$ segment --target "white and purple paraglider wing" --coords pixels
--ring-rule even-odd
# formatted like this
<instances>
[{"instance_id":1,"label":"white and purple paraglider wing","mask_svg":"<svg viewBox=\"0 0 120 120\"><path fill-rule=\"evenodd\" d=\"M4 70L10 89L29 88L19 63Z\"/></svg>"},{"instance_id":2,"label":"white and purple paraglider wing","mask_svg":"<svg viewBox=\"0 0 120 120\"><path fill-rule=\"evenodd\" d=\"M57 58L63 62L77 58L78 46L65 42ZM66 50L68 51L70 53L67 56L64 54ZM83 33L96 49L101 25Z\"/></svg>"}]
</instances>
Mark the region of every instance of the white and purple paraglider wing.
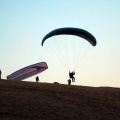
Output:
<instances>
[{"instance_id":1,"label":"white and purple paraglider wing","mask_svg":"<svg viewBox=\"0 0 120 120\"><path fill-rule=\"evenodd\" d=\"M48 69L47 63L45 62L39 62L41 63L37 63L23 68L7 76L7 79L10 80L20 80L20 81L33 76L46 70L47 69Z\"/></svg>"}]
</instances>

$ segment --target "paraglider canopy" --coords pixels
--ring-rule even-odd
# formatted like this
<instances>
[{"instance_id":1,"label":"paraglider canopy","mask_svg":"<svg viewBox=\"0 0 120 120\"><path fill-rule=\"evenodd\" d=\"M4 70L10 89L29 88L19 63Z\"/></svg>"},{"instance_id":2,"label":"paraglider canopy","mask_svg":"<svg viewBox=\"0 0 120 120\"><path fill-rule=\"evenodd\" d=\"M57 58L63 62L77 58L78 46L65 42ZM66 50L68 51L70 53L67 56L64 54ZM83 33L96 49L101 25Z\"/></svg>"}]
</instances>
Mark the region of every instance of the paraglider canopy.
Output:
<instances>
[{"instance_id":1,"label":"paraglider canopy","mask_svg":"<svg viewBox=\"0 0 120 120\"><path fill-rule=\"evenodd\" d=\"M96 46L97 43L95 37L90 33L82 29L76 28L66 27L68 28L59 28L52 31L47 34L43 39L41 45L43 46L44 43L46 39L47 39L53 36L58 35L75 35L81 37L85 39L90 43L91 43L92 46Z\"/></svg>"},{"instance_id":2,"label":"paraglider canopy","mask_svg":"<svg viewBox=\"0 0 120 120\"><path fill-rule=\"evenodd\" d=\"M82 59L85 54L89 48L89 47L93 48L90 46L96 46L97 43L95 38L92 34L85 30L78 28L69 27L65 27L63 28L59 28L52 31L45 35L43 39L42 38L41 46L43 46L47 49L50 49L46 52L52 51L52 52L59 60L67 69L67 70L71 71L75 71L78 67L81 62ZM46 45L45 43L46 40ZM51 53L50 55L52 55Z\"/></svg>"},{"instance_id":3,"label":"paraglider canopy","mask_svg":"<svg viewBox=\"0 0 120 120\"><path fill-rule=\"evenodd\" d=\"M46 70L47 68L48 70L48 66L46 62L41 62L34 64L30 65L18 70L11 74L7 76L7 79L10 80L20 80L20 81L33 76Z\"/></svg>"}]
</instances>

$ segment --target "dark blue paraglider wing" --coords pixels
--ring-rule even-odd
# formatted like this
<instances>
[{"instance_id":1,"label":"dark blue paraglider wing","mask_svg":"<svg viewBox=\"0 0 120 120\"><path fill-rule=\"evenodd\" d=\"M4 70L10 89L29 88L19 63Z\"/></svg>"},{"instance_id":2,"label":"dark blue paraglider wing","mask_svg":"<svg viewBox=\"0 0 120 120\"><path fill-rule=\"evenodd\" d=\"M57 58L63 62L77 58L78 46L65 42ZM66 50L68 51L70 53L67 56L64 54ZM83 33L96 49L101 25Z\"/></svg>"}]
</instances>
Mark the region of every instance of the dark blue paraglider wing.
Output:
<instances>
[{"instance_id":1,"label":"dark blue paraglider wing","mask_svg":"<svg viewBox=\"0 0 120 120\"><path fill-rule=\"evenodd\" d=\"M90 43L91 43L92 46L96 46L97 43L95 37L90 33L82 29L76 28L58 28L60 29L56 29L48 33L43 39L41 45L43 46L44 43L46 39L47 39L53 36L58 35L75 35L79 37L81 37L85 39Z\"/></svg>"}]
</instances>

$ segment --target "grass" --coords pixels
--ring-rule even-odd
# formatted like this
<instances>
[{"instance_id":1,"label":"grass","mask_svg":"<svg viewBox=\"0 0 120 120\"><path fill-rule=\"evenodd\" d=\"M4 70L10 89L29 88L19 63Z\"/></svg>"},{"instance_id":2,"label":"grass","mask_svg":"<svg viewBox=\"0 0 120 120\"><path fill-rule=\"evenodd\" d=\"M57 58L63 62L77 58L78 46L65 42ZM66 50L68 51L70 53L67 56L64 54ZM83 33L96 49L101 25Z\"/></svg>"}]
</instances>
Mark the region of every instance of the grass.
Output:
<instances>
[{"instance_id":1,"label":"grass","mask_svg":"<svg viewBox=\"0 0 120 120\"><path fill-rule=\"evenodd\" d=\"M120 88L102 87L93 87L79 86L75 86L71 85L71 86L59 84L41 83L26 82L18 81L0 80L0 120L120 120Z\"/></svg>"}]
</instances>

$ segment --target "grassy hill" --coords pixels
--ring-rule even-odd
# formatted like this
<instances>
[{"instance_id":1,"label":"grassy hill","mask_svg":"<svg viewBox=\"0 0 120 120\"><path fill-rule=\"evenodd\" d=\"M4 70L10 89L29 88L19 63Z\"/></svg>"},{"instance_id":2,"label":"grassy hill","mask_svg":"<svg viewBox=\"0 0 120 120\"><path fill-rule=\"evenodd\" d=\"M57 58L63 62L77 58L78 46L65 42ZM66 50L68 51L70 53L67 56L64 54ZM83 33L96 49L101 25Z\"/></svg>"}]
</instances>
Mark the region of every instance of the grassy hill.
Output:
<instances>
[{"instance_id":1,"label":"grassy hill","mask_svg":"<svg viewBox=\"0 0 120 120\"><path fill-rule=\"evenodd\" d=\"M16 81L0 80L0 120L120 120L120 88L100 87L96 88L96 87L75 86L71 86L59 84L41 83L26 82Z\"/></svg>"}]
</instances>

